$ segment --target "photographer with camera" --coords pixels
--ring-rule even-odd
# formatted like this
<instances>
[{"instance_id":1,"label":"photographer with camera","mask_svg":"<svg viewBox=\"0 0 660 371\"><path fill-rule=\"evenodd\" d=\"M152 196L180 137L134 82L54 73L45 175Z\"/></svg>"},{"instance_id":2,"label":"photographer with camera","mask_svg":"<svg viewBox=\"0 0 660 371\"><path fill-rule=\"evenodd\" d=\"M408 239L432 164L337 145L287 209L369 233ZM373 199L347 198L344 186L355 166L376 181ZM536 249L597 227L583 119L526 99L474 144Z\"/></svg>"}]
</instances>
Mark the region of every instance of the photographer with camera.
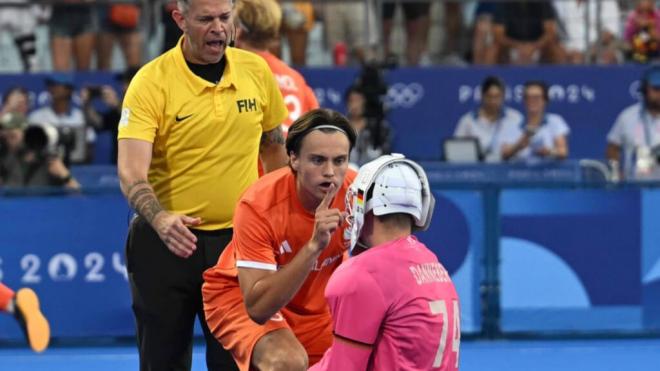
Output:
<instances>
[{"instance_id":1,"label":"photographer with camera","mask_svg":"<svg viewBox=\"0 0 660 371\"><path fill-rule=\"evenodd\" d=\"M387 93L387 86L377 65L365 65L363 69L353 85L349 87L345 95L347 111L347 117L351 125L356 131L358 135L356 143L350 154L351 165L358 167L382 155L390 153L392 140L390 126L386 119L385 108L382 103L384 97Z\"/></svg>"},{"instance_id":2,"label":"photographer with camera","mask_svg":"<svg viewBox=\"0 0 660 371\"><path fill-rule=\"evenodd\" d=\"M50 95L50 103L32 112L27 118L30 123L48 124L56 127L59 132L61 146L64 150L63 159L66 164L75 163L85 163L90 162L93 147L96 137L94 129L86 125L83 112L73 104L73 94L74 90L73 75L69 73L54 73L45 78L45 84Z\"/></svg>"},{"instance_id":3,"label":"photographer with camera","mask_svg":"<svg viewBox=\"0 0 660 371\"><path fill-rule=\"evenodd\" d=\"M72 190L80 190L80 185L73 177L60 158L55 152L54 146L57 141L57 130L52 127L39 125L28 125L25 116L17 113L5 113L0 118L0 186L17 188L59 186Z\"/></svg>"},{"instance_id":4,"label":"photographer with camera","mask_svg":"<svg viewBox=\"0 0 660 371\"><path fill-rule=\"evenodd\" d=\"M91 85L81 89L80 94L85 120L88 125L95 128L98 132L103 131L109 131L112 139L112 151L110 158L113 164L116 164L117 158L117 143L118 125L121 115L121 108L123 97L133 76L137 73L139 67L128 67L124 72L117 75L115 79L121 83L121 92L117 92L111 85ZM98 110L96 102L100 102L106 110Z\"/></svg>"}]
</instances>

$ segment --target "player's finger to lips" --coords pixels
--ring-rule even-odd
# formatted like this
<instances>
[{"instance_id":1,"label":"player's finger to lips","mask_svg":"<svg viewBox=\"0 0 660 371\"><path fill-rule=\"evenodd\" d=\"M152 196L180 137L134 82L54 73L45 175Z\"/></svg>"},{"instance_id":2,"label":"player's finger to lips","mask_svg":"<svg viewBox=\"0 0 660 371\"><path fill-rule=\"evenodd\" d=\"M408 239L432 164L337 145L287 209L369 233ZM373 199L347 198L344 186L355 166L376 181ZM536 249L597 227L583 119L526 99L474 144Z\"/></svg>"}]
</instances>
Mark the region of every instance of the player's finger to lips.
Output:
<instances>
[{"instance_id":1,"label":"player's finger to lips","mask_svg":"<svg viewBox=\"0 0 660 371\"><path fill-rule=\"evenodd\" d=\"M335 195L336 191L336 188L334 184L335 183L331 183L329 187L327 192L321 202L319 206L319 209L327 209Z\"/></svg>"}]
</instances>

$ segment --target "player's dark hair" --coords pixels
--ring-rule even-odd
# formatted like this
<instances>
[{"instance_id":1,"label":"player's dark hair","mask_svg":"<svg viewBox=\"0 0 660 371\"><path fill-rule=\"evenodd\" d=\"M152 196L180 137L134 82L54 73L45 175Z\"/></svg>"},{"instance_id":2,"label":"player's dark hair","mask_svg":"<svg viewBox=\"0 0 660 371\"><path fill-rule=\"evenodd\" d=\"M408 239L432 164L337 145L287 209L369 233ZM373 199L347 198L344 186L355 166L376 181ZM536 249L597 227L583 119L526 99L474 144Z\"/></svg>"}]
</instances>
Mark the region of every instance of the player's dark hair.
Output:
<instances>
[{"instance_id":1,"label":"player's dark hair","mask_svg":"<svg viewBox=\"0 0 660 371\"><path fill-rule=\"evenodd\" d=\"M293 123L289 129L286 141L286 150L288 155L293 154L298 155L305 136L319 126L326 125L337 127L337 130L330 128L317 129L325 133L331 133L335 131L343 132L347 137L350 143L349 152L354 147L357 135L354 129L350 124L346 117L334 110L320 108L309 111L300 117Z\"/></svg>"}]
</instances>

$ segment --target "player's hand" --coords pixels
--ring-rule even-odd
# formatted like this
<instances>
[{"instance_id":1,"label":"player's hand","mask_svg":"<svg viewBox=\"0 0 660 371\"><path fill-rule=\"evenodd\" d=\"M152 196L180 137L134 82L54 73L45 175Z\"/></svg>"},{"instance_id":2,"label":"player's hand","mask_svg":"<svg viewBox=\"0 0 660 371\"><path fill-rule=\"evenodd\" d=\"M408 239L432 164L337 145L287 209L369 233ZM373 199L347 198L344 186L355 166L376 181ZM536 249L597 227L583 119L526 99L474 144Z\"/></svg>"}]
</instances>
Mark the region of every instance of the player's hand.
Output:
<instances>
[{"instance_id":1,"label":"player's hand","mask_svg":"<svg viewBox=\"0 0 660 371\"><path fill-rule=\"evenodd\" d=\"M162 211L153 218L152 225L163 242L172 253L183 258L188 258L196 249L197 237L189 230L188 226L195 226L201 224L201 218L193 218L188 216L172 214L166 211Z\"/></svg>"},{"instance_id":2,"label":"player's hand","mask_svg":"<svg viewBox=\"0 0 660 371\"><path fill-rule=\"evenodd\" d=\"M331 184L326 194L316 210L315 215L315 223L312 237L310 241L312 246L316 251L320 251L326 248L330 241L332 235L341 224L345 217L345 212L340 212L337 208L329 209L330 205L338 190L334 184Z\"/></svg>"}]
</instances>

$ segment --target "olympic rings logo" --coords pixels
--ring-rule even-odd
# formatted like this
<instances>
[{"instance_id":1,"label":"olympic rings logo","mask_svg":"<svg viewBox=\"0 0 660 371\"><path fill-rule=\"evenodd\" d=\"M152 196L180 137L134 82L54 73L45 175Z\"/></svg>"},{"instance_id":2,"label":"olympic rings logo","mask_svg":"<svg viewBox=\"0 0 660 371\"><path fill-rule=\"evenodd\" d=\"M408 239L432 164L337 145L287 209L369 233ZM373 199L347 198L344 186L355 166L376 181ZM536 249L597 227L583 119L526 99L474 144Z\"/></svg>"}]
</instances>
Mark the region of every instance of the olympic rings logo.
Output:
<instances>
[{"instance_id":1,"label":"olympic rings logo","mask_svg":"<svg viewBox=\"0 0 660 371\"><path fill-rule=\"evenodd\" d=\"M639 80L635 80L630 84L629 88L629 92L632 98L638 100L642 98L641 87L641 83Z\"/></svg>"},{"instance_id":2,"label":"olympic rings logo","mask_svg":"<svg viewBox=\"0 0 660 371\"><path fill-rule=\"evenodd\" d=\"M424 98L424 89L422 85L418 83L412 83L408 84L402 83L396 83L391 86L388 89L387 95L384 102L391 108L411 108Z\"/></svg>"}]
</instances>

